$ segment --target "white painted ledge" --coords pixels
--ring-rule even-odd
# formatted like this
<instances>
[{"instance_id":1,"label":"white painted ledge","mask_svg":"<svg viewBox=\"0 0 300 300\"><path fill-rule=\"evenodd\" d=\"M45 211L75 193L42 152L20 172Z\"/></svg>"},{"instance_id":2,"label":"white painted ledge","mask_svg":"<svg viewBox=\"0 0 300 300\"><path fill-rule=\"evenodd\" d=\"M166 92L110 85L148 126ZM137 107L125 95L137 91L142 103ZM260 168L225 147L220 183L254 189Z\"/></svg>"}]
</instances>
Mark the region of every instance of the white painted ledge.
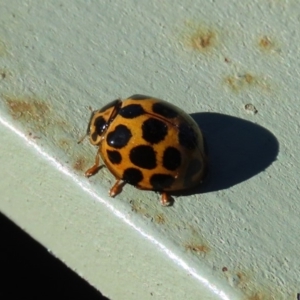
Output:
<instances>
[{"instance_id":1,"label":"white painted ledge","mask_svg":"<svg viewBox=\"0 0 300 300\"><path fill-rule=\"evenodd\" d=\"M0 4L0 119L1 153L0 210L103 293L113 299L295 299L299 289L299 210L299 91L299 5L297 1L232 1L224 5L224 1L106 1L13 1ZM86 130L90 107L95 109L118 97L126 97L136 93L152 95L174 103L193 115L206 134L210 157L210 176L200 193L177 197L173 207L161 208L156 193L139 191L128 185L116 199L110 199L106 193L112 182L112 177L106 169L88 180L82 174L93 161L96 150L87 143L77 146L77 141Z\"/></svg>"}]
</instances>

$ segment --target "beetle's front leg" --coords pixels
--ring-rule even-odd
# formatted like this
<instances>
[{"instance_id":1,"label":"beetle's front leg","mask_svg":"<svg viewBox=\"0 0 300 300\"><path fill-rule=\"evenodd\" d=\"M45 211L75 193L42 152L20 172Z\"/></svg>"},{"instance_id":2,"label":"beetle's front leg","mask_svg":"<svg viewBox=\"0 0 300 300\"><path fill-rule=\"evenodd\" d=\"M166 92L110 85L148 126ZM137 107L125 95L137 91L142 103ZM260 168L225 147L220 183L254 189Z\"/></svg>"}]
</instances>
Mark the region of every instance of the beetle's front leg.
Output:
<instances>
[{"instance_id":1,"label":"beetle's front leg","mask_svg":"<svg viewBox=\"0 0 300 300\"><path fill-rule=\"evenodd\" d=\"M88 169L85 173L85 176L88 177L95 175L103 166L102 164L100 167L99 163L100 165L100 148L99 146L98 152L97 152L94 165Z\"/></svg>"}]
</instances>

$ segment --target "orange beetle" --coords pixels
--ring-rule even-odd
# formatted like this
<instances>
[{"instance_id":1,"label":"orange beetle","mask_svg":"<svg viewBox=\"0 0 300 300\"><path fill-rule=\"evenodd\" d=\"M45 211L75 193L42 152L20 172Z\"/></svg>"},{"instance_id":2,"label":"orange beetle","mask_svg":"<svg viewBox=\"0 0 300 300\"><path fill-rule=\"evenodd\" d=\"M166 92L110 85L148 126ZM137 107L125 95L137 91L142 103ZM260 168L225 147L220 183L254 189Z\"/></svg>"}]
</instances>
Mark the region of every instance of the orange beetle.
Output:
<instances>
[{"instance_id":1,"label":"orange beetle","mask_svg":"<svg viewBox=\"0 0 300 300\"><path fill-rule=\"evenodd\" d=\"M140 189L157 191L161 193L161 204L169 205L171 192L185 190L200 184L206 173L206 155L204 149L204 142L202 133L193 119L179 108L165 101L147 96L141 95L134 95L122 101L118 99L113 101L102 108L93 112L90 119L87 131L91 144L99 146L94 165L84 173L88 177L94 175L100 168L100 156L107 167L116 178L116 182L110 190L109 194L113 197L121 192L123 185L128 183Z\"/></svg>"}]
</instances>

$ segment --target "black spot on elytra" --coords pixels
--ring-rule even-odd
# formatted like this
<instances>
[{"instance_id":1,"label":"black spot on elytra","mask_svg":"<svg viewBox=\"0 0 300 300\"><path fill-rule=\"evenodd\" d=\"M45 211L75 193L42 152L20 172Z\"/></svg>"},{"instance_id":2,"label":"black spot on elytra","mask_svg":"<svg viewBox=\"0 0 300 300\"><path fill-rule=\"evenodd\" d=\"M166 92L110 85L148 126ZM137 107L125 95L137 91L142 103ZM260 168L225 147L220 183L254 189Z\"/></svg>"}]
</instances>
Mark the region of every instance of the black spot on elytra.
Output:
<instances>
[{"instance_id":1,"label":"black spot on elytra","mask_svg":"<svg viewBox=\"0 0 300 300\"><path fill-rule=\"evenodd\" d=\"M172 185L175 180L176 179L172 176L167 174L153 174L150 179L150 183L155 191L162 191L166 188L168 188Z\"/></svg>"},{"instance_id":2,"label":"black spot on elytra","mask_svg":"<svg viewBox=\"0 0 300 300\"><path fill-rule=\"evenodd\" d=\"M190 150L192 150L196 148L197 144L197 137L195 132L192 127L191 127L184 123L179 124L179 128L178 137L180 145Z\"/></svg>"},{"instance_id":3,"label":"black spot on elytra","mask_svg":"<svg viewBox=\"0 0 300 300\"><path fill-rule=\"evenodd\" d=\"M145 113L145 112L141 105L137 104L131 104L124 107L119 110L119 114L123 117L128 119L132 119L137 117Z\"/></svg>"},{"instance_id":4,"label":"black spot on elytra","mask_svg":"<svg viewBox=\"0 0 300 300\"><path fill-rule=\"evenodd\" d=\"M119 99L117 99L109 103L100 109L99 112L103 112L112 107L118 106L118 104L121 104L121 100Z\"/></svg>"},{"instance_id":5,"label":"black spot on elytra","mask_svg":"<svg viewBox=\"0 0 300 300\"><path fill-rule=\"evenodd\" d=\"M118 151L114 150L107 150L107 154L108 158L112 164L120 164L122 160L122 156L121 155Z\"/></svg>"},{"instance_id":6,"label":"black spot on elytra","mask_svg":"<svg viewBox=\"0 0 300 300\"><path fill-rule=\"evenodd\" d=\"M163 154L163 166L168 170L174 171L175 170L181 165L181 155L180 151L173 147L169 147L167 148L166 148Z\"/></svg>"},{"instance_id":7,"label":"black spot on elytra","mask_svg":"<svg viewBox=\"0 0 300 300\"><path fill-rule=\"evenodd\" d=\"M144 100L151 99L152 97L144 95L136 94L131 96L130 95L129 99L136 100Z\"/></svg>"},{"instance_id":8,"label":"black spot on elytra","mask_svg":"<svg viewBox=\"0 0 300 300\"><path fill-rule=\"evenodd\" d=\"M96 142L96 141L98 137L98 133L96 131L92 133L91 137L94 142Z\"/></svg>"},{"instance_id":9,"label":"black spot on elytra","mask_svg":"<svg viewBox=\"0 0 300 300\"><path fill-rule=\"evenodd\" d=\"M202 162L198 159L195 158L190 161L188 166L186 172L185 178L184 185L187 186L191 185L192 179L193 176L200 172L203 167L203 166Z\"/></svg>"},{"instance_id":10,"label":"black spot on elytra","mask_svg":"<svg viewBox=\"0 0 300 300\"><path fill-rule=\"evenodd\" d=\"M101 116L100 116L96 118L94 122L94 125L96 129L96 131L98 135L102 135L102 133L106 130L107 126L107 121Z\"/></svg>"},{"instance_id":11,"label":"black spot on elytra","mask_svg":"<svg viewBox=\"0 0 300 300\"><path fill-rule=\"evenodd\" d=\"M159 102L153 104L152 109L153 112L162 116L166 118L174 118L178 116L178 112L177 112L172 108L168 107L168 106Z\"/></svg>"},{"instance_id":12,"label":"black spot on elytra","mask_svg":"<svg viewBox=\"0 0 300 300\"><path fill-rule=\"evenodd\" d=\"M107 143L112 147L118 149L120 149L126 146L132 136L131 131L124 125L119 125L117 126L116 126L115 130L111 132L107 135Z\"/></svg>"},{"instance_id":13,"label":"black spot on elytra","mask_svg":"<svg viewBox=\"0 0 300 300\"><path fill-rule=\"evenodd\" d=\"M131 149L130 154L130 159L133 164L141 168L148 169L150 170L155 168L156 166L156 154L154 150L151 146L144 145L140 145L135 147Z\"/></svg>"},{"instance_id":14,"label":"black spot on elytra","mask_svg":"<svg viewBox=\"0 0 300 300\"><path fill-rule=\"evenodd\" d=\"M143 177L143 176L142 172L138 169L134 168L128 168L123 172L123 176L122 178L125 182L135 186L141 181L142 181Z\"/></svg>"},{"instance_id":15,"label":"black spot on elytra","mask_svg":"<svg viewBox=\"0 0 300 300\"><path fill-rule=\"evenodd\" d=\"M164 139L168 132L168 128L166 124L164 122L154 118L148 118L142 125L142 137L148 142L152 144L155 144L160 142Z\"/></svg>"}]
</instances>

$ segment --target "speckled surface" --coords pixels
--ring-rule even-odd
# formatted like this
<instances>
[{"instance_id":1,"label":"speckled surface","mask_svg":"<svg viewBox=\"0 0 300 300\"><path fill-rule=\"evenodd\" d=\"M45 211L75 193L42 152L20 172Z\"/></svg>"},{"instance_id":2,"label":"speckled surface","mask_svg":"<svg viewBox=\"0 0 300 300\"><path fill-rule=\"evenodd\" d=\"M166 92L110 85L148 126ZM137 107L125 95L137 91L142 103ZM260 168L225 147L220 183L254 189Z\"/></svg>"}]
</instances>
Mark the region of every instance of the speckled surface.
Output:
<instances>
[{"instance_id":1,"label":"speckled surface","mask_svg":"<svg viewBox=\"0 0 300 300\"><path fill-rule=\"evenodd\" d=\"M8 196L0 200L0 209L90 282L113 299L123 299L125 286L136 294L125 294L131 299L147 298L186 299L224 299L246 299L294 299L299 291L298 276L300 265L298 246L300 241L298 215L300 210L298 168L299 103L298 98L299 74L300 2L291 0L233 1L225 5L223 1L105 1L60 1L42 2L34 1L11 1L0 6L0 112L2 127L2 164L8 165L2 173L7 179L1 183ZM92 164L96 150L86 142L77 146L77 141L85 132L91 108L95 109L118 97L126 97L136 93L152 95L173 103L192 115L205 134L208 146L210 173L202 188L177 197L173 207L161 207L156 193L139 191L128 185L116 199L108 199L107 192L114 180L106 169L88 180L83 177L84 170ZM225 293L216 295L195 274L200 275ZM192 268L188 271L176 263L169 251ZM97 270L102 262L110 272L104 279ZM10 184L19 180L19 184L11 191ZM126 255L120 250L127 247L130 254ZM117 272L118 284L111 281ZM211 296L203 296L201 289L205 290ZM24 199L28 192L33 201ZM16 173L21 160L24 166ZM13 130L19 130L23 135L16 135ZM97 252L103 259L98 264ZM101 282L105 282L105 290L101 289Z\"/></svg>"}]
</instances>

